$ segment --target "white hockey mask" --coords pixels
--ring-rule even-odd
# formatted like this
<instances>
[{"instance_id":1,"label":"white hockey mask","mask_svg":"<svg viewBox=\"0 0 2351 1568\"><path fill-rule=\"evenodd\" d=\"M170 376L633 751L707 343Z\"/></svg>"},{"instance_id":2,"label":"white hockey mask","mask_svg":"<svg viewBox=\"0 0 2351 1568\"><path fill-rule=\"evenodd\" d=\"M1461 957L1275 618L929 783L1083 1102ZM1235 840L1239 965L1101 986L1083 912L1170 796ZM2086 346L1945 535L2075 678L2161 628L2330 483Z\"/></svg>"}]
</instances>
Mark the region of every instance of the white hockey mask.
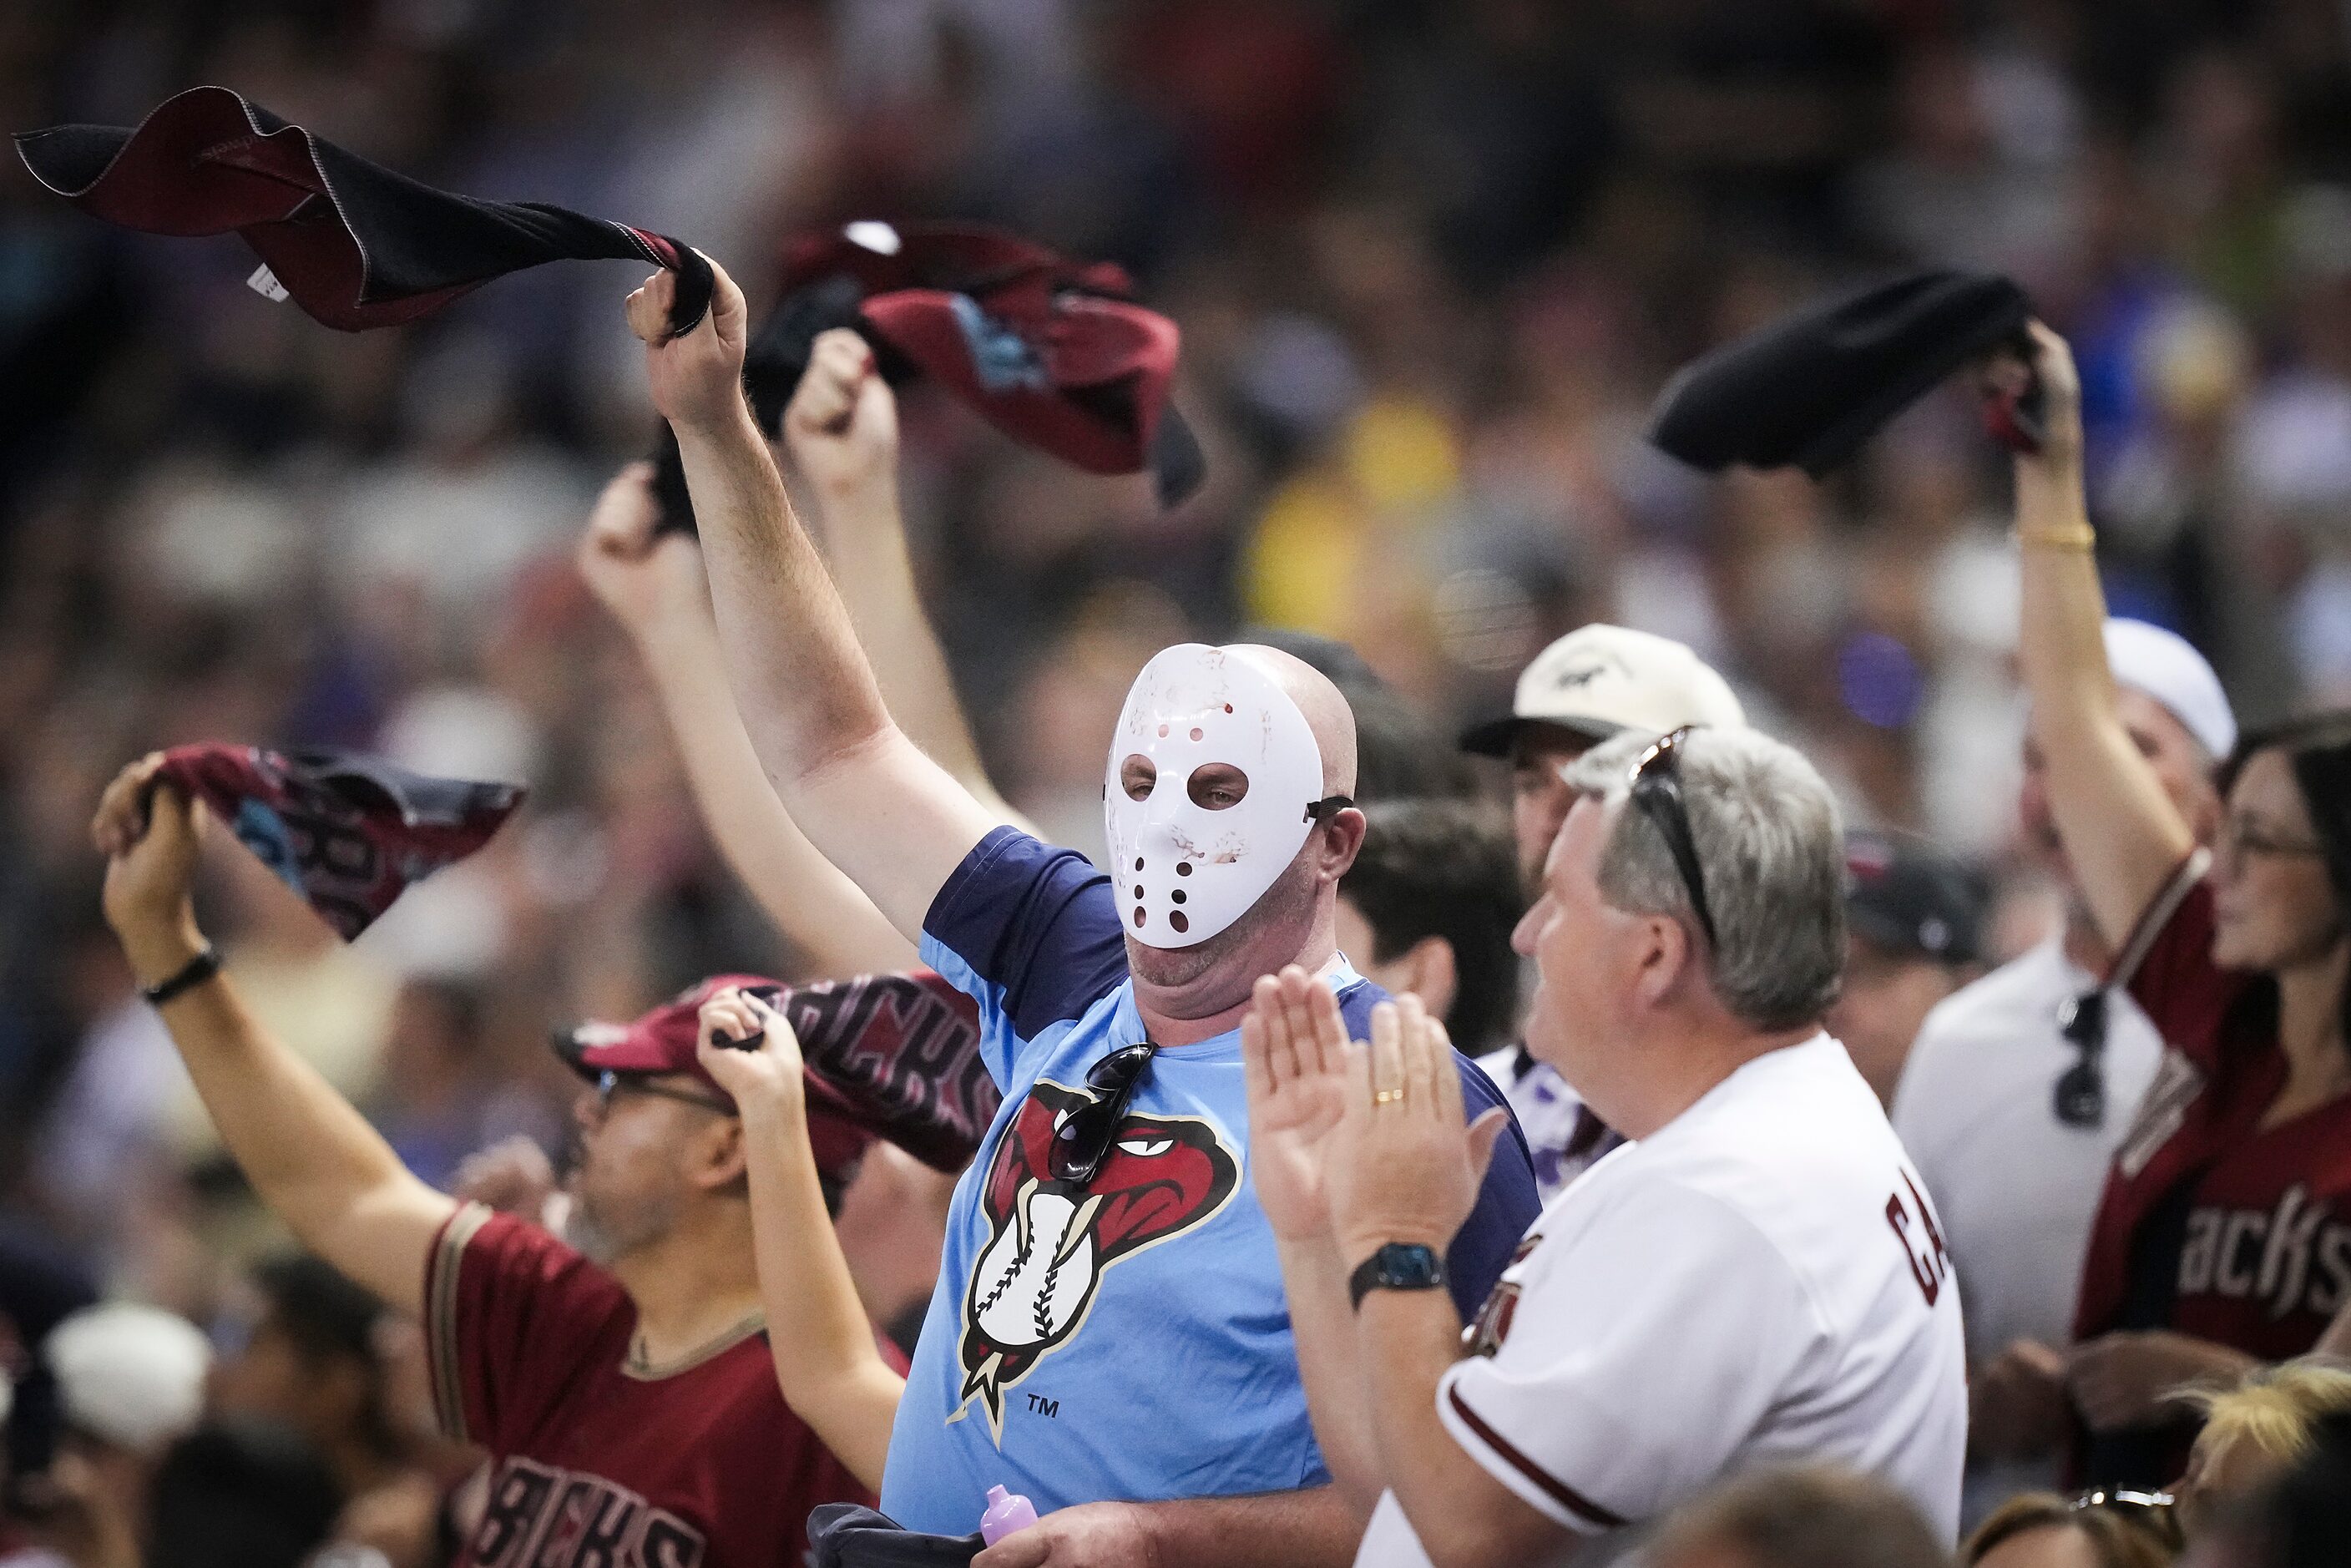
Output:
<instances>
[{"instance_id":1,"label":"white hockey mask","mask_svg":"<svg viewBox=\"0 0 2351 1568\"><path fill-rule=\"evenodd\" d=\"M1250 908L1292 862L1317 821L1345 800L1322 799L1321 754L1305 716L1268 671L1243 653L1187 643L1164 649L1142 669L1128 696L1109 751L1105 788L1106 835L1122 918L1128 935L1148 946L1173 950L1194 946L1224 931Z\"/></svg>"}]
</instances>

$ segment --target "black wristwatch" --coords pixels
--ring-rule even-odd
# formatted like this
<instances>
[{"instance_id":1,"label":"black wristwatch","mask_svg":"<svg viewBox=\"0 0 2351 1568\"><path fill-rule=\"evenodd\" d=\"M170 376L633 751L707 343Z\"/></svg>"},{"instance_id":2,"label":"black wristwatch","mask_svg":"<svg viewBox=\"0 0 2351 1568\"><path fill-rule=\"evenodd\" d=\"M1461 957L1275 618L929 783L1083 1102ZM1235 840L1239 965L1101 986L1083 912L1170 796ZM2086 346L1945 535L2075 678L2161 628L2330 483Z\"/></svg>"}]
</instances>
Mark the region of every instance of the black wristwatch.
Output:
<instances>
[{"instance_id":1,"label":"black wristwatch","mask_svg":"<svg viewBox=\"0 0 2351 1568\"><path fill-rule=\"evenodd\" d=\"M1447 1276L1441 1254L1425 1244L1385 1243L1354 1270L1348 1281L1352 1305L1359 1310L1364 1296L1374 1289L1417 1291L1437 1289L1446 1285Z\"/></svg>"}]
</instances>

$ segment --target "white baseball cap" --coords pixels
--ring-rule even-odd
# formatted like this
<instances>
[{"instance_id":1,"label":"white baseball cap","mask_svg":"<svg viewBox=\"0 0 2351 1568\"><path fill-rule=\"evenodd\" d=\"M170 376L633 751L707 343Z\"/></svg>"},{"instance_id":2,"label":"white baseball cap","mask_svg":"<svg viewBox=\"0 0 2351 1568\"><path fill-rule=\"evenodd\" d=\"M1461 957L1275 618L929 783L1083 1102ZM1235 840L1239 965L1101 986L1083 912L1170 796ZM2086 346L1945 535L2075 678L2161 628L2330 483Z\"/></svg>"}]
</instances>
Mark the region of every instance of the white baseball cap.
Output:
<instances>
[{"instance_id":1,"label":"white baseball cap","mask_svg":"<svg viewBox=\"0 0 2351 1568\"><path fill-rule=\"evenodd\" d=\"M2109 618L2104 624L2104 642L2109 669L2117 685L2137 690L2163 706L2216 761L2229 757L2235 746L2238 731L2231 706L2212 667L2190 643L2175 632L2150 623L2127 618Z\"/></svg>"},{"instance_id":2,"label":"white baseball cap","mask_svg":"<svg viewBox=\"0 0 2351 1568\"><path fill-rule=\"evenodd\" d=\"M63 1416L72 1426L117 1447L146 1455L157 1452L194 1427L202 1415L212 1352L208 1339L184 1318L152 1306L113 1301L80 1310L60 1322L43 1343L43 1354L57 1382Z\"/></svg>"},{"instance_id":3,"label":"white baseball cap","mask_svg":"<svg viewBox=\"0 0 2351 1568\"><path fill-rule=\"evenodd\" d=\"M1681 643L1655 634L1605 623L1590 623L1555 640L1518 677L1510 716L1473 726L1460 736L1461 749L1480 755L1507 757L1512 741L1528 724L1548 724L1598 740L1627 729L1660 734L1687 724L1744 728L1746 721L1741 706L1724 679Z\"/></svg>"}]
</instances>

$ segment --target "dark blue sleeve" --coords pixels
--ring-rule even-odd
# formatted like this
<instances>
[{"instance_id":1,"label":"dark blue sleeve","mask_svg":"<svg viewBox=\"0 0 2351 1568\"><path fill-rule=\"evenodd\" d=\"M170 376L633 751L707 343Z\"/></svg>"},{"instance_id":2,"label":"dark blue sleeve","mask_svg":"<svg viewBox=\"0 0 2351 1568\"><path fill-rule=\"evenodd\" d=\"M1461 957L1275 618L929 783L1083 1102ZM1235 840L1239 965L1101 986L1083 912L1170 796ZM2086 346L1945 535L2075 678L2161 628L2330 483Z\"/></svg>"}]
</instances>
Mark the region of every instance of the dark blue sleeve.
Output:
<instances>
[{"instance_id":1,"label":"dark blue sleeve","mask_svg":"<svg viewBox=\"0 0 2351 1568\"><path fill-rule=\"evenodd\" d=\"M1076 1018L1128 977L1127 957L1110 881L1077 852L1052 847L1008 825L984 837L943 884L925 919L924 961L1008 1022L1019 1040L1029 1040L1055 1022Z\"/></svg>"},{"instance_id":2,"label":"dark blue sleeve","mask_svg":"<svg viewBox=\"0 0 2351 1568\"><path fill-rule=\"evenodd\" d=\"M1522 1131L1499 1089L1470 1059L1456 1051L1456 1063L1461 1077L1466 1119L1473 1122L1489 1109L1501 1107L1510 1119L1495 1145L1478 1203L1448 1249L1447 1266L1450 1289L1466 1324L1474 1319L1541 1208L1531 1153Z\"/></svg>"},{"instance_id":3,"label":"dark blue sleeve","mask_svg":"<svg viewBox=\"0 0 2351 1568\"><path fill-rule=\"evenodd\" d=\"M1473 1321L1541 1208L1531 1157L1524 1134L1502 1093L1471 1059L1456 1051L1455 1057L1462 1085L1465 1118L1471 1123L1489 1109L1501 1108L1510 1120L1496 1143L1478 1203L1447 1250L1447 1266L1449 1288L1464 1324ZM1378 986L1367 981L1349 988L1340 998L1342 1015L1352 1040L1368 1040L1370 1010L1387 995Z\"/></svg>"}]
</instances>

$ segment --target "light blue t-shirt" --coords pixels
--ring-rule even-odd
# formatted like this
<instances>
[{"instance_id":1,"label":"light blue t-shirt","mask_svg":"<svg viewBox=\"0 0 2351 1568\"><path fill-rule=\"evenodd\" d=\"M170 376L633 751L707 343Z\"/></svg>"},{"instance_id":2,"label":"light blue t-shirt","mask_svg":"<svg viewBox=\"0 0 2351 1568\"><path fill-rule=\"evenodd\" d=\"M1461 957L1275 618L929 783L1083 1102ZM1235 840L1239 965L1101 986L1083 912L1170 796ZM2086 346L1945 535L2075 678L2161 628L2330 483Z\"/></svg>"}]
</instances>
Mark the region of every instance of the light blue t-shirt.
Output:
<instances>
[{"instance_id":1,"label":"light blue t-shirt","mask_svg":"<svg viewBox=\"0 0 2351 1568\"><path fill-rule=\"evenodd\" d=\"M883 1511L911 1530L961 1535L976 1529L991 1484L1028 1496L1040 1512L1079 1503L1290 1490L1327 1481L1301 1384L1273 1236L1246 1177L1247 1108L1238 1031L1159 1051L1141 1078L1110 1156L1083 1190L1051 1177L1048 1151L1058 1117L1092 1099L1087 1071L1113 1050L1143 1041L1113 893L1084 858L1004 827L982 841L943 887L926 918L922 959L979 1003L982 1053L1005 1098L977 1156L956 1188L939 1277L894 1426L881 1498ZM1530 1159L1516 1129L1500 1143L1477 1208L1447 1254L1456 1301L1471 1317L1539 1209ZM1361 1039L1380 990L1341 963L1333 976L1350 1028ZM1464 1060L1465 1108L1472 1118L1501 1098Z\"/></svg>"}]
</instances>

